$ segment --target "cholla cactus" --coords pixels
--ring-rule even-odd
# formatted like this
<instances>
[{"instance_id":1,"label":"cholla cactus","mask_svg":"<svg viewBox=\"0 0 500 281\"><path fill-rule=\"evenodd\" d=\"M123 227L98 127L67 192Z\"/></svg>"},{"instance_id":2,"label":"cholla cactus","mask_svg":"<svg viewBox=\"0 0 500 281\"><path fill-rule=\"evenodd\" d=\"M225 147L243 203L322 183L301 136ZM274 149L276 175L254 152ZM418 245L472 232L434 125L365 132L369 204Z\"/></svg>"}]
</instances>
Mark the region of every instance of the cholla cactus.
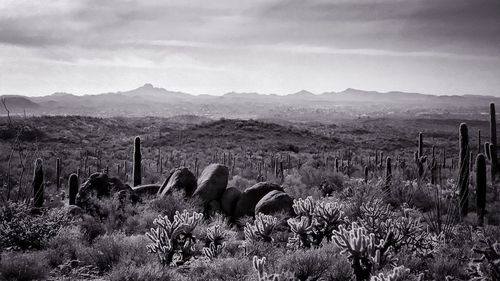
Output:
<instances>
[{"instance_id":1,"label":"cholla cactus","mask_svg":"<svg viewBox=\"0 0 500 281\"><path fill-rule=\"evenodd\" d=\"M399 280L411 271L409 269L404 267L405 266L400 266L392 269L392 271L386 275L386 274L381 273L377 276L375 276L371 277L370 281L395 281Z\"/></svg>"},{"instance_id":2,"label":"cholla cactus","mask_svg":"<svg viewBox=\"0 0 500 281\"><path fill-rule=\"evenodd\" d=\"M256 241L261 240L267 242L273 242L271 235L274 229L278 222L277 218L270 215L265 215L259 212L256 216L254 224L247 223L244 229L245 240L250 241Z\"/></svg>"},{"instance_id":3,"label":"cholla cactus","mask_svg":"<svg viewBox=\"0 0 500 281\"><path fill-rule=\"evenodd\" d=\"M390 219L392 214L390 209L390 205L385 203L380 199L375 199L361 205L361 215L360 222L363 227L367 229L368 232L375 234L376 238L381 239L385 237L388 231L386 222Z\"/></svg>"},{"instance_id":4,"label":"cholla cactus","mask_svg":"<svg viewBox=\"0 0 500 281\"><path fill-rule=\"evenodd\" d=\"M224 241L226 234L222 229L220 225L215 225L215 226L207 229L207 247L204 247L203 250L204 255L209 259L212 260L217 257L221 254L223 249L225 248L226 244Z\"/></svg>"},{"instance_id":5,"label":"cholla cactus","mask_svg":"<svg viewBox=\"0 0 500 281\"><path fill-rule=\"evenodd\" d=\"M260 260L257 256L253 256L253 266L256 271L257 271L258 275L258 281L285 281L290 280L288 281L296 280L290 272L286 272L281 274L269 274L265 272L264 266L266 261L265 257L260 258Z\"/></svg>"},{"instance_id":6,"label":"cholla cactus","mask_svg":"<svg viewBox=\"0 0 500 281\"><path fill-rule=\"evenodd\" d=\"M478 243L474 246L473 251L474 252L481 255L480 257L473 260L469 265L469 274L473 277L469 280L480 281L500 280L500 243L498 242L493 243L490 239L486 237L482 234L479 235Z\"/></svg>"},{"instance_id":7,"label":"cholla cactus","mask_svg":"<svg viewBox=\"0 0 500 281\"><path fill-rule=\"evenodd\" d=\"M269 274L265 272L264 267L266 260L265 256L260 259L256 256L254 256L253 259L253 266L256 271L257 271L258 275L258 280L261 281L279 281L279 275L275 274Z\"/></svg>"},{"instance_id":8,"label":"cholla cactus","mask_svg":"<svg viewBox=\"0 0 500 281\"><path fill-rule=\"evenodd\" d=\"M341 209L341 205L336 202L327 202L321 201L316 204L314 214L316 224L315 225L315 232L320 234L322 237L326 237L328 241L330 240L334 230L336 230L340 224L344 222L343 217L344 213Z\"/></svg>"},{"instance_id":9,"label":"cholla cactus","mask_svg":"<svg viewBox=\"0 0 500 281\"><path fill-rule=\"evenodd\" d=\"M167 216L159 216L153 222L158 228L151 228L151 232L146 233L146 236L153 242L147 246L148 252L157 254L162 264L170 265L172 262L177 263L181 263L186 260L192 255L193 247L196 242L193 232L197 225L201 222L203 215L199 213L194 212L191 214L186 210L181 213L177 211L172 222Z\"/></svg>"},{"instance_id":10,"label":"cholla cactus","mask_svg":"<svg viewBox=\"0 0 500 281\"><path fill-rule=\"evenodd\" d=\"M309 195L306 199L298 198L300 199L295 199L293 204L293 208L296 215L301 216L312 217L315 207L315 203L314 199L310 196Z\"/></svg>"},{"instance_id":11,"label":"cholla cactus","mask_svg":"<svg viewBox=\"0 0 500 281\"><path fill-rule=\"evenodd\" d=\"M349 257L357 281L368 280L375 268L380 268L380 266L390 259L390 255L388 254L391 249L389 241L393 238L389 234L386 240L380 240L377 244L375 236L373 233L368 234L366 229L355 222L353 222L349 231L342 225L339 226L339 230L334 232L333 239L336 244L343 249L342 253L347 253Z\"/></svg>"},{"instance_id":12,"label":"cholla cactus","mask_svg":"<svg viewBox=\"0 0 500 281\"><path fill-rule=\"evenodd\" d=\"M225 242L221 243L223 244L217 245L213 243L210 243L209 247L204 247L203 250L203 254L210 260L212 260L218 257L222 252L226 245L226 243Z\"/></svg>"},{"instance_id":13,"label":"cholla cactus","mask_svg":"<svg viewBox=\"0 0 500 281\"><path fill-rule=\"evenodd\" d=\"M397 253L400 249L405 248L415 254L426 256L433 253L438 244L442 242L442 235L433 235L421 222L420 218L412 218L410 215L412 209L406 209L400 214L396 214L390 211L390 205L384 204L382 200L377 199L370 202L363 204L361 208L362 212L360 223L370 233L374 233L376 242L384 240L391 245L393 250ZM389 234L391 234L390 240L387 239Z\"/></svg>"},{"instance_id":14,"label":"cholla cactus","mask_svg":"<svg viewBox=\"0 0 500 281\"><path fill-rule=\"evenodd\" d=\"M344 214L341 210L341 205L335 202L316 201L310 196L305 199L294 200L293 209L298 216L287 221L294 235L295 236L289 239L289 246L297 247L295 246L309 247L313 244L318 247L324 238L330 240L333 232L340 224L344 222L343 216Z\"/></svg>"},{"instance_id":15,"label":"cholla cactus","mask_svg":"<svg viewBox=\"0 0 500 281\"><path fill-rule=\"evenodd\" d=\"M288 219L287 222L290 227L291 231L294 233L294 237L289 238L287 247L295 249L302 247L310 247L313 239L309 236L313 233L313 226L314 222L306 217L300 217L300 219Z\"/></svg>"}]
</instances>

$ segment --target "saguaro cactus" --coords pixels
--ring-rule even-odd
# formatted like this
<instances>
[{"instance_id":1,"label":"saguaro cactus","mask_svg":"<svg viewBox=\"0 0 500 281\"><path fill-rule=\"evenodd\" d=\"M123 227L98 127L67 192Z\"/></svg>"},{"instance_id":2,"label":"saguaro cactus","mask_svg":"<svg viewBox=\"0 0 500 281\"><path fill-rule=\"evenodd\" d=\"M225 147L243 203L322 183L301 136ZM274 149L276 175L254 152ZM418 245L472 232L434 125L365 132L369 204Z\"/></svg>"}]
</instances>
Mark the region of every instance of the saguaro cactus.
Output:
<instances>
[{"instance_id":1,"label":"saguaro cactus","mask_svg":"<svg viewBox=\"0 0 500 281\"><path fill-rule=\"evenodd\" d=\"M498 166L497 151L497 142L496 121L496 116L495 105L494 103L490 103L490 136L491 146L492 146L490 150L491 163L491 167L492 181L496 180Z\"/></svg>"},{"instance_id":2,"label":"saguaro cactus","mask_svg":"<svg viewBox=\"0 0 500 281\"><path fill-rule=\"evenodd\" d=\"M423 177L424 173L424 165L427 159L427 156L424 156L423 153L423 136L422 132L419 133L418 144L418 149L414 154L414 158L417 166L418 172L418 178L420 179Z\"/></svg>"},{"instance_id":3,"label":"saguaro cactus","mask_svg":"<svg viewBox=\"0 0 500 281\"><path fill-rule=\"evenodd\" d=\"M44 183L43 164L42 159L38 158L35 163L35 165L32 184L33 192L33 201L34 207L39 208L43 207L44 197Z\"/></svg>"},{"instance_id":4,"label":"saguaro cactus","mask_svg":"<svg viewBox=\"0 0 500 281\"><path fill-rule=\"evenodd\" d=\"M388 157L386 159L386 181L385 188L386 190L390 190L392 177L392 172L391 159L392 158Z\"/></svg>"},{"instance_id":5,"label":"saguaro cactus","mask_svg":"<svg viewBox=\"0 0 500 281\"><path fill-rule=\"evenodd\" d=\"M60 188L60 158L57 158L56 161L56 187L58 191Z\"/></svg>"},{"instance_id":6,"label":"saguaro cactus","mask_svg":"<svg viewBox=\"0 0 500 281\"><path fill-rule=\"evenodd\" d=\"M141 157L142 159L141 150L141 140L139 136L137 136L134 141L134 145L133 168L133 186L137 186L142 184L142 178Z\"/></svg>"},{"instance_id":7,"label":"saguaro cactus","mask_svg":"<svg viewBox=\"0 0 500 281\"><path fill-rule=\"evenodd\" d=\"M484 223L484 219L486 199L486 184L487 180L486 175L486 160L484 154L479 154L476 158L476 201L477 205L478 225L482 226Z\"/></svg>"},{"instance_id":8,"label":"saguaro cactus","mask_svg":"<svg viewBox=\"0 0 500 281\"><path fill-rule=\"evenodd\" d=\"M477 153L481 153L482 144L481 141L481 130L478 130L478 140L477 138L478 144L477 142L478 146L478 150Z\"/></svg>"},{"instance_id":9,"label":"saguaro cactus","mask_svg":"<svg viewBox=\"0 0 500 281\"><path fill-rule=\"evenodd\" d=\"M423 156L423 133L421 132L419 132L418 149L418 156L419 158Z\"/></svg>"},{"instance_id":10,"label":"saguaro cactus","mask_svg":"<svg viewBox=\"0 0 500 281\"><path fill-rule=\"evenodd\" d=\"M459 137L460 141L459 146L459 182L458 182L460 190L459 189L460 201L460 212L463 218L468 214L468 190L469 168L469 149L468 132L468 128L466 124L462 122L459 129Z\"/></svg>"},{"instance_id":11,"label":"saguaro cactus","mask_svg":"<svg viewBox=\"0 0 500 281\"><path fill-rule=\"evenodd\" d=\"M77 175L73 173L74 174L71 174L68 181L69 191L68 190L69 196L69 205L75 205L76 199L77 194L79 189L79 180Z\"/></svg>"}]
</instances>

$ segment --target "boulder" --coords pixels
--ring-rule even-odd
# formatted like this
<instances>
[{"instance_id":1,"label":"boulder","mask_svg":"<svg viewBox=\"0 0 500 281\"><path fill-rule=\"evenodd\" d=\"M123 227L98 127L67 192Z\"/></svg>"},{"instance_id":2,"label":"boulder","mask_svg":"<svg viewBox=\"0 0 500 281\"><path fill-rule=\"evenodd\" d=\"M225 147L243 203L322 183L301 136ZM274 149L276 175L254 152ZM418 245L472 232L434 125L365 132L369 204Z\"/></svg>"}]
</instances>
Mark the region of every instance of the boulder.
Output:
<instances>
[{"instance_id":1,"label":"boulder","mask_svg":"<svg viewBox=\"0 0 500 281\"><path fill-rule=\"evenodd\" d=\"M220 200L220 202L221 208L224 213L229 216L233 216L236 205L238 200L241 195L241 191L236 188L232 187L230 187L225 190Z\"/></svg>"},{"instance_id":2,"label":"boulder","mask_svg":"<svg viewBox=\"0 0 500 281\"><path fill-rule=\"evenodd\" d=\"M160 188L160 185L156 184L148 184L144 185L141 185L132 187L133 193L134 193L139 196L148 195L153 195L157 194Z\"/></svg>"},{"instance_id":3,"label":"boulder","mask_svg":"<svg viewBox=\"0 0 500 281\"><path fill-rule=\"evenodd\" d=\"M282 187L278 185L272 183L264 182L260 182L251 187L247 188L240 196L235 208L234 213L234 217L238 218L244 216L244 215L253 216L255 215L255 207L260 200L268 193L275 190L284 191Z\"/></svg>"},{"instance_id":4,"label":"boulder","mask_svg":"<svg viewBox=\"0 0 500 281\"><path fill-rule=\"evenodd\" d=\"M195 191L197 187L197 182L196 178L192 172L188 168L184 167L180 167L172 171L167 179L163 183L158 191L157 195L160 197L163 197L171 192L173 189L182 190L184 191L186 197L191 197Z\"/></svg>"},{"instance_id":5,"label":"boulder","mask_svg":"<svg viewBox=\"0 0 500 281\"><path fill-rule=\"evenodd\" d=\"M281 191L275 190L266 194L257 204L255 208L255 214L260 213L258 212L268 215L282 212L287 214L292 217L294 213L293 206L293 199L289 195Z\"/></svg>"},{"instance_id":6,"label":"boulder","mask_svg":"<svg viewBox=\"0 0 500 281\"><path fill-rule=\"evenodd\" d=\"M99 201L100 198L113 196L117 193L121 192L127 194L133 193L131 187L122 183L118 178L110 178L104 173L94 173L84 183L77 193L75 202L77 206L81 208L84 213L94 216L99 216L101 217L105 215L105 210L102 209L102 205Z\"/></svg>"},{"instance_id":7,"label":"boulder","mask_svg":"<svg viewBox=\"0 0 500 281\"><path fill-rule=\"evenodd\" d=\"M223 194L227 186L228 181L229 171L227 167L223 165L217 164L211 164L204 169L201 175L198 180L198 186L196 190L193 195L199 197L205 206L211 201L215 200L219 200Z\"/></svg>"},{"instance_id":8,"label":"boulder","mask_svg":"<svg viewBox=\"0 0 500 281\"><path fill-rule=\"evenodd\" d=\"M86 204L86 202L93 198L109 197L114 193L123 190L131 190L130 186L123 184L119 179L115 178L110 178L104 173L93 173L83 184L83 185L79 190L76 196L76 200L75 201L77 206L82 207Z\"/></svg>"}]
</instances>

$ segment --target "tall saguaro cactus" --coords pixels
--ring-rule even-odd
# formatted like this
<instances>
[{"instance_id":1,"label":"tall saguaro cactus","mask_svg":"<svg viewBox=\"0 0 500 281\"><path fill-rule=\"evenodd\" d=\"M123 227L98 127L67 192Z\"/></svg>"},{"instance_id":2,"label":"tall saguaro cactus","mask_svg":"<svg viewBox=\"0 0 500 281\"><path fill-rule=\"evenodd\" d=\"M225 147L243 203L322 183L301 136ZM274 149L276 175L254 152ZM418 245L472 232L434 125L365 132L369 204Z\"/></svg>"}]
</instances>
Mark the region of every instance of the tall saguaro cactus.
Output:
<instances>
[{"instance_id":1,"label":"tall saguaro cactus","mask_svg":"<svg viewBox=\"0 0 500 281\"><path fill-rule=\"evenodd\" d=\"M468 213L468 197L469 193L468 189L469 171L469 151L468 128L465 123L461 123L459 130L459 160L459 182L458 182L460 190L459 189L460 201L460 212L462 217L465 217Z\"/></svg>"},{"instance_id":2,"label":"tall saguaro cactus","mask_svg":"<svg viewBox=\"0 0 500 281\"><path fill-rule=\"evenodd\" d=\"M34 207L39 208L43 207L44 197L44 181L43 164L42 160L38 158L35 163L35 165L32 184L33 192L33 201Z\"/></svg>"},{"instance_id":3,"label":"tall saguaro cactus","mask_svg":"<svg viewBox=\"0 0 500 281\"><path fill-rule=\"evenodd\" d=\"M419 133L418 144L418 150L415 154L415 159L418 171L418 176L420 180L423 177L424 173L424 163L426 162L427 158L427 157L423 155L423 136L422 132Z\"/></svg>"},{"instance_id":4,"label":"tall saguaro cactus","mask_svg":"<svg viewBox=\"0 0 500 281\"><path fill-rule=\"evenodd\" d=\"M71 174L68 181L69 191L69 205L75 205L76 203L76 198L79 188L79 180L77 174L73 174L75 173Z\"/></svg>"},{"instance_id":5,"label":"tall saguaro cactus","mask_svg":"<svg viewBox=\"0 0 500 281\"><path fill-rule=\"evenodd\" d=\"M423 133L421 132L419 132L418 149L418 156L419 158L423 156Z\"/></svg>"},{"instance_id":6,"label":"tall saguaro cactus","mask_svg":"<svg viewBox=\"0 0 500 281\"><path fill-rule=\"evenodd\" d=\"M490 149L491 165L491 170L492 180L493 182L496 178L498 171L497 147L497 142L496 121L496 116L495 105L494 103L490 103L490 139L491 145Z\"/></svg>"},{"instance_id":7,"label":"tall saguaro cactus","mask_svg":"<svg viewBox=\"0 0 500 281\"><path fill-rule=\"evenodd\" d=\"M386 179L385 188L387 191L390 190L392 177L392 172L391 159L392 158L388 157L386 159Z\"/></svg>"},{"instance_id":8,"label":"tall saguaro cactus","mask_svg":"<svg viewBox=\"0 0 500 281\"><path fill-rule=\"evenodd\" d=\"M56 187L58 191L60 188L60 176L61 178L60 174L61 170L60 169L60 158L57 158L56 161Z\"/></svg>"},{"instance_id":9,"label":"tall saguaro cactus","mask_svg":"<svg viewBox=\"0 0 500 281\"><path fill-rule=\"evenodd\" d=\"M137 186L142 184L142 170L141 163L142 159L141 150L141 140L139 136L137 136L134 141L134 145L133 168L133 186Z\"/></svg>"},{"instance_id":10,"label":"tall saguaro cactus","mask_svg":"<svg viewBox=\"0 0 500 281\"><path fill-rule=\"evenodd\" d=\"M486 171L486 160L484 154L479 154L476 158L476 200L478 220L478 225L481 226L484 224L484 219L486 200L486 186L487 182Z\"/></svg>"}]
</instances>

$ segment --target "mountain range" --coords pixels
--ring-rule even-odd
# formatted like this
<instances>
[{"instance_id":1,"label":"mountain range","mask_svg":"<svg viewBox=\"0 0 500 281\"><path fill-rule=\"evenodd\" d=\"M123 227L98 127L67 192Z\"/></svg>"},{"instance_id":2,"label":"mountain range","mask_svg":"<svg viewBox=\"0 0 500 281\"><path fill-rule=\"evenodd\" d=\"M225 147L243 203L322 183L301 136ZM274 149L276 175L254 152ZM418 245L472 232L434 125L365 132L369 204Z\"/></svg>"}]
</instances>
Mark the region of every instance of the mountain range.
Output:
<instances>
[{"instance_id":1,"label":"mountain range","mask_svg":"<svg viewBox=\"0 0 500 281\"><path fill-rule=\"evenodd\" d=\"M11 113L26 113L36 115L82 115L106 117L111 116L157 116L194 115L212 118L275 118L308 121L313 120L317 117L332 118L347 118L363 116L378 116L386 114L406 115L425 114L481 114L483 109L487 107L490 102L500 102L500 98L491 96L477 95L454 95L440 96L416 93L400 92L382 92L358 90L350 88L340 92L328 92L317 94L304 90L286 95L230 92L221 96L201 95L192 95L187 93L172 91L156 87L150 84L146 84L138 88L128 91L79 96L68 93L55 93L47 96L33 97L10 95L1 96ZM0 114L6 114L3 105Z\"/></svg>"}]
</instances>

